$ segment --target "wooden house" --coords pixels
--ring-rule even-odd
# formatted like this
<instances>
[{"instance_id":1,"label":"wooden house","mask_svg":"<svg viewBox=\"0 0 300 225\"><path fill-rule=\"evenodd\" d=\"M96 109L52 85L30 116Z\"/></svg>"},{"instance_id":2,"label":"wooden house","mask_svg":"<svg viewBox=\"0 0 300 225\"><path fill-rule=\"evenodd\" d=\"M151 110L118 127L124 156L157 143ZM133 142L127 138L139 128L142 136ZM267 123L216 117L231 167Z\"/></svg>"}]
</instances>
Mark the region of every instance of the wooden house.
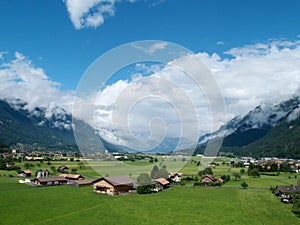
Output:
<instances>
[{"instance_id":1,"label":"wooden house","mask_svg":"<svg viewBox=\"0 0 300 225\"><path fill-rule=\"evenodd\" d=\"M201 179L201 181L203 184L207 184L212 182L216 182L217 181L213 175L203 175Z\"/></svg>"},{"instance_id":2,"label":"wooden house","mask_svg":"<svg viewBox=\"0 0 300 225\"><path fill-rule=\"evenodd\" d=\"M170 182L167 180L163 178L157 178L159 179L155 179L156 184L158 184L160 189L164 189L169 187Z\"/></svg>"},{"instance_id":3,"label":"wooden house","mask_svg":"<svg viewBox=\"0 0 300 225\"><path fill-rule=\"evenodd\" d=\"M176 182L176 183L181 181L181 176L182 178L183 173L173 172L171 173L169 173L169 180L175 182Z\"/></svg>"},{"instance_id":4,"label":"wooden house","mask_svg":"<svg viewBox=\"0 0 300 225\"><path fill-rule=\"evenodd\" d=\"M98 193L109 194L107 195L117 196L123 193L125 193L129 192L134 189L135 182L128 177L124 176L114 176L110 177L104 177L98 180L94 185L94 191Z\"/></svg>"},{"instance_id":5,"label":"wooden house","mask_svg":"<svg viewBox=\"0 0 300 225\"><path fill-rule=\"evenodd\" d=\"M38 178L38 177L33 179L32 181L35 185L40 186L51 186L58 185L67 184L67 179L63 177L57 176L55 177L42 177Z\"/></svg>"},{"instance_id":6,"label":"wooden house","mask_svg":"<svg viewBox=\"0 0 300 225\"><path fill-rule=\"evenodd\" d=\"M32 174L33 173L29 170L22 170L24 171L20 171L22 172L17 175L20 177L30 177Z\"/></svg>"},{"instance_id":7,"label":"wooden house","mask_svg":"<svg viewBox=\"0 0 300 225\"><path fill-rule=\"evenodd\" d=\"M82 175L78 174L61 174L58 176L63 177L64 177L68 180L83 180L84 178Z\"/></svg>"}]
</instances>

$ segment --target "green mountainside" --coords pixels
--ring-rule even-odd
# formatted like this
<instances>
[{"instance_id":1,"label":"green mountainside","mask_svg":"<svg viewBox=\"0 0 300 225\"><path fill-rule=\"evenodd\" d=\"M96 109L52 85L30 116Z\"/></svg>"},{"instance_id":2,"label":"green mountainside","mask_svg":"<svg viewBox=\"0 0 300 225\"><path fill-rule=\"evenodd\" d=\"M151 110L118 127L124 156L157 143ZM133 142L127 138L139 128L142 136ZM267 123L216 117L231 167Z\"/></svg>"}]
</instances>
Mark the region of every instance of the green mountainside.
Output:
<instances>
[{"instance_id":1,"label":"green mountainside","mask_svg":"<svg viewBox=\"0 0 300 225\"><path fill-rule=\"evenodd\" d=\"M259 106L257 107L242 118L235 118L227 123L225 130L226 131L220 151L225 152L231 152L237 155L245 156L264 157L262 156L285 158L295 158L300 159L300 101L298 97L295 97L274 106L266 105L268 106ZM196 150L196 153L203 153L205 148L206 143L201 143ZM212 139L221 137L221 135L218 136L218 131L212 133ZM206 133L205 138L210 137ZM199 141L205 139L200 137Z\"/></svg>"},{"instance_id":2,"label":"green mountainside","mask_svg":"<svg viewBox=\"0 0 300 225\"><path fill-rule=\"evenodd\" d=\"M57 128L53 126L53 118L48 119L44 117L41 109L35 109L40 112L40 115L38 116L31 115L28 111L21 108L15 109L9 104L5 101L0 100L0 144L13 145L19 143L30 145L36 145L46 147L62 147L69 146L69 148L76 148L75 145L76 145L72 129L63 129L59 127ZM72 118L67 118L70 120Z\"/></svg>"}]
</instances>

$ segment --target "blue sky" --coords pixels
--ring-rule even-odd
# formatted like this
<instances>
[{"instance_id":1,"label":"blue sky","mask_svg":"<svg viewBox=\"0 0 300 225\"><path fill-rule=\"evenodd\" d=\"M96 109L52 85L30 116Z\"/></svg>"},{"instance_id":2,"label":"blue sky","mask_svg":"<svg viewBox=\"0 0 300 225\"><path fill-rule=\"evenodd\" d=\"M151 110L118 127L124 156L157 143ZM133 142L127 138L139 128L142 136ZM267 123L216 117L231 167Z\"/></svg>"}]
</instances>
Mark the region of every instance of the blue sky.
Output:
<instances>
[{"instance_id":1,"label":"blue sky","mask_svg":"<svg viewBox=\"0 0 300 225\"><path fill-rule=\"evenodd\" d=\"M0 40L1 46L0 51L12 54L17 51L29 58L34 64L44 69L51 80L61 83L64 90L75 89L80 78L86 69L96 58L112 48L124 43L141 40L162 40L177 43L190 49L195 52L222 53L232 48L258 42L265 42L272 38L278 38L295 39L299 35L300 9L300 1L275 1L271 3L267 1L202 1L192 0L140 1L133 3L125 2L115 3L115 16L109 16L101 26L90 28L75 29L69 17L65 2L61 1L45 1L29 0L25 1L9 0L0 2L0 23L1 31Z\"/></svg>"},{"instance_id":2,"label":"blue sky","mask_svg":"<svg viewBox=\"0 0 300 225\"><path fill-rule=\"evenodd\" d=\"M178 137L181 130L175 132L181 122L187 131L199 122L199 135L215 130L221 125L236 116L242 116L258 105L275 104L287 99L294 95L300 96L300 2L296 0L276 1L249 1L231 0L227 1L215 0L208 1L188 0L62 0L29 0L25 1L13 0L0 1L0 99L9 100L13 105L16 98L27 103L24 107L34 114L36 107L44 108L48 117L57 113L59 107L64 108L67 113L72 113L72 109L76 108L77 117L87 122L99 131L100 135L112 143L121 144L135 140L124 127L113 127L113 108L117 99L124 108L131 104L135 107L127 122L133 121L134 133L145 139L149 134L149 128L153 129L155 134L161 134L171 138ZM135 66L126 69L130 71L129 77L134 74L133 79L122 79L127 76L119 72L99 93L100 88L85 99L78 98L79 105L74 106L75 90L85 71L97 58L112 49L124 44L144 40L161 40L143 52L168 49L170 41L190 49L195 54L172 60L164 66L157 67L144 64L138 65L139 70L134 73ZM204 90L214 93L216 86L199 87L186 78L182 72L174 70L173 65L180 65L192 72L200 74L199 65L203 62L209 68L219 88L226 107L225 118L216 113L210 112L212 104ZM172 97L169 102L173 106L181 107L186 113L177 119L174 110L168 113L169 105L164 107L168 96ZM158 102L151 99L138 105L140 96L149 96L153 97L153 93L162 93ZM158 80L161 82L166 80L186 91L186 96L168 83L157 89ZM150 71L146 80L140 79L141 71ZM123 118L128 112L118 111L114 118ZM196 134L181 134L185 140ZM86 112L88 106L96 110L90 114ZM166 134L160 132L164 129L163 125L167 126ZM158 115L160 120L150 120ZM153 137L160 141L160 135ZM117 137L116 130L121 134ZM187 121L180 120L187 117Z\"/></svg>"}]
</instances>

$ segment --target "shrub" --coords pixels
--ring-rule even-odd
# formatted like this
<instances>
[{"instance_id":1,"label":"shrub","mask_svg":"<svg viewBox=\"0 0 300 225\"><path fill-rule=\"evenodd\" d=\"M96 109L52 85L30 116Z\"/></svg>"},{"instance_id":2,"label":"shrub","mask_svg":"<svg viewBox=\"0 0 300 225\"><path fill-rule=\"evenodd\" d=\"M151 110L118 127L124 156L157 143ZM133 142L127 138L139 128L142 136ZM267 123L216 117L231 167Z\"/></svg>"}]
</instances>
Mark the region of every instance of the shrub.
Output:
<instances>
[{"instance_id":1,"label":"shrub","mask_svg":"<svg viewBox=\"0 0 300 225\"><path fill-rule=\"evenodd\" d=\"M248 187L248 185L244 180L241 184L242 188L244 188L244 189Z\"/></svg>"},{"instance_id":2,"label":"shrub","mask_svg":"<svg viewBox=\"0 0 300 225\"><path fill-rule=\"evenodd\" d=\"M201 186L204 185L200 182L194 182L194 187L197 186Z\"/></svg>"},{"instance_id":3,"label":"shrub","mask_svg":"<svg viewBox=\"0 0 300 225\"><path fill-rule=\"evenodd\" d=\"M147 185L142 185L137 187L137 193L140 194L149 194L153 192L151 191L155 188L155 184L151 184Z\"/></svg>"}]
</instances>

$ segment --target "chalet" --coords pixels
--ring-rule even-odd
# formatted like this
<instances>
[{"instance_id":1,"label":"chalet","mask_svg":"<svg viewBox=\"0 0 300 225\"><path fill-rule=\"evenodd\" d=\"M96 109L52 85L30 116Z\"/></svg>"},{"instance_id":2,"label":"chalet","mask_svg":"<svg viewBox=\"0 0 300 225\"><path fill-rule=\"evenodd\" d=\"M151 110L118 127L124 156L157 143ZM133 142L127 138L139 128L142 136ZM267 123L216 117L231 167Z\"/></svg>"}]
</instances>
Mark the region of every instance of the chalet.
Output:
<instances>
[{"instance_id":1,"label":"chalet","mask_svg":"<svg viewBox=\"0 0 300 225\"><path fill-rule=\"evenodd\" d=\"M207 166L212 167L213 167L213 168L217 166L217 164L213 162L211 163Z\"/></svg>"},{"instance_id":2,"label":"chalet","mask_svg":"<svg viewBox=\"0 0 300 225\"><path fill-rule=\"evenodd\" d=\"M79 187L90 186L94 184L99 181L100 181L101 178L94 180L87 180L83 179L75 180L68 180L68 183L66 183L77 187Z\"/></svg>"},{"instance_id":3,"label":"chalet","mask_svg":"<svg viewBox=\"0 0 300 225\"><path fill-rule=\"evenodd\" d=\"M84 178L82 175L78 174L61 174L58 176L66 178L68 180L83 180Z\"/></svg>"},{"instance_id":4,"label":"chalet","mask_svg":"<svg viewBox=\"0 0 300 225\"><path fill-rule=\"evenodd\" d=\"M300 186L287 186L279 185L275 188L277 188L279 195L284 194L292 194L290 193L300 194Z\"/></svg>"},{"instance_id":5,"label":"chalet","mask_svg":"<svg viewBox=\"0 0 300 225\"><path fill-rule=\"evenodd\" d=\"M182 178L183 173L173 172L171 173L169 173L169 180L174 181L172 182L176 182L176 183L181 181L181 176Z\"/></svg>"},{"instance_id":6,"label":"chalet","mask_svg":"<svg viewBox=\"0 0 300 225\"><path fill-rule=\"evenodd\" d=\"M46 177L34 178L32 181L35 185L40 186L49 186L58 185L67 184L67 179L63 177L57 176L55 177Z\"/></svg>"},{"instance_id":7,"label":"chalet","mask_svg":"<svg viewBox=\"0 0 300 225\"><path fill-rule=\"evenodd\" d=\"M201 179L201 181L203 184L207 184L212 182L216 182L217 181L213 175L203 175Z\"/></svg>"},{"instance_id":8,"label":"chalet","mask_svg":"<svg viewBox=\"0 0 300 225\"><path fill-rule=\"evenodd\" d=\"M102 193L114 196L117 196L123 193L125 193L129 192L133 190L135 185L135 182L128 177L124 176L113 176L111 177L104 177L100 179L94 185L94 191L98 193Z\"/></svg>"},{"instance_id":9,"label":"chalet","mask_svg":"<svg viewBox=\"0 0 300 225\"><path fill-rule=\"evenodd\" d=\"M156 184L157 184L162 188L160 189L164 189L168 187L170 183L169 181L163 178L157 178L159 179L155 179Z\"/></svg>"},{"instance_id":10,"label":"chalet","mask_svg":"<svg viewBox=\"0 0 300 225\"><path fill-rule=\"evenodd\" d=\"M23 170L22 172L17 175L17 176L22 177L30 177L32 174L33 173L29 170Z\"/></svg>"},{"instance_id":11,"label":"chalet","mask_svg":"<svg viewBox=\"0 0 300 225\"><path fill-rule=\"evenodd\" d=\"M58 168L59 170L59 171L63 172L67 172L69 169L67 166L63 165Z\"/></svg>"}]
</instances>

